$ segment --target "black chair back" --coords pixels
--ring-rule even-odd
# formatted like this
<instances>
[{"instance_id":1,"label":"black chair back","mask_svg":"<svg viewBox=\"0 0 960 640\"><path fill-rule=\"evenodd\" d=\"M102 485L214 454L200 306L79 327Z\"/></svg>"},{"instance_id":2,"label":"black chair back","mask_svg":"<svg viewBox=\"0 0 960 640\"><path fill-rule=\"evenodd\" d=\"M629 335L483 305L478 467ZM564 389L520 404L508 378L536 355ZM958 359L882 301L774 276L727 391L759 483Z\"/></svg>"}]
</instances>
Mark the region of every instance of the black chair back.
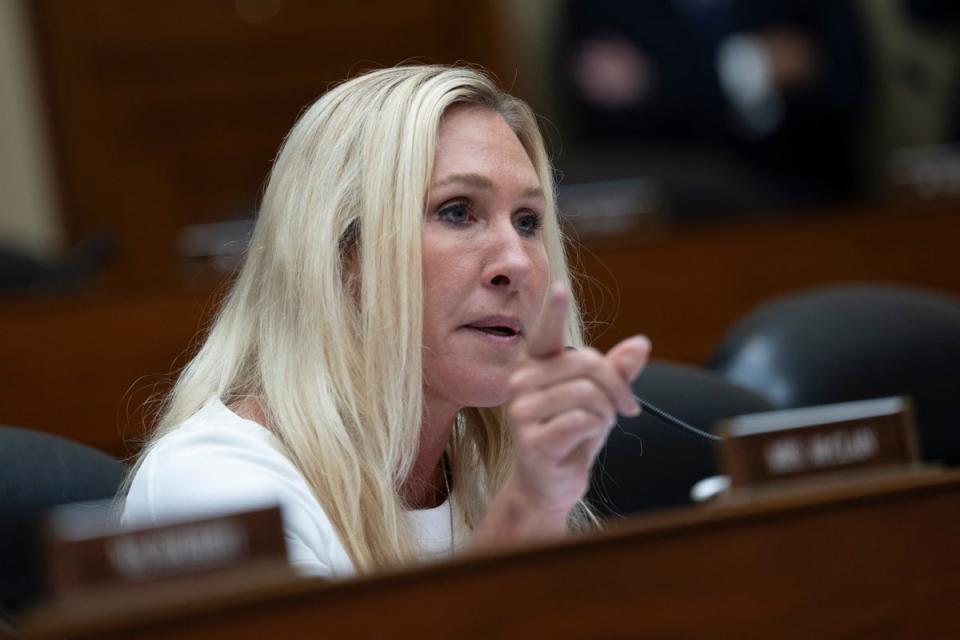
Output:
<instances>
[{"instance_id":1,"label":"black chair back","mask_svg":"<svg viewBox=\"0 0 960 640\"><path fill-rule=\"evenodd\" d=\"M125 465L103 452L58 436L14 427L0 427L0 568L0 617L29 603L44 592L40 570L37 526L44 511L60 504L107 499L115 495L121 484L127 469Z\"/></svg>"},{"instance_id":2,"label":"black chair back","mask_svg":"<svg viewBox=\"0 0 960 640\"><path fill-rule=\"evenodd\" d=\"M635 418L621 418L598 457L587 499L599 516L606 518L663 508L690 504L690 488L701 479L716 474L715 447L712 442L695 438L645 413ZM714 373L701 368L662 361L651 361L634 384L634 391L637 396L696 427L709 432L717 419L770 410L771 406L766 400L723 379Z\"/></svg>"},{"instance_id":3,"label":"black chair back","mask_svg":"<svg viewBox=\"0 0 960 640\"><path fill-rule=\"evenodd\" d=\"M757 308L733 328L712 357L709 366L731 382L759 394L780 409L908 394L914 399L922 448L927 459L960 465L960 410L956 409L960 391L960 299L919 290L890 286L856 286L844 285L781 297Z\"/></svg>"}]
</instances>

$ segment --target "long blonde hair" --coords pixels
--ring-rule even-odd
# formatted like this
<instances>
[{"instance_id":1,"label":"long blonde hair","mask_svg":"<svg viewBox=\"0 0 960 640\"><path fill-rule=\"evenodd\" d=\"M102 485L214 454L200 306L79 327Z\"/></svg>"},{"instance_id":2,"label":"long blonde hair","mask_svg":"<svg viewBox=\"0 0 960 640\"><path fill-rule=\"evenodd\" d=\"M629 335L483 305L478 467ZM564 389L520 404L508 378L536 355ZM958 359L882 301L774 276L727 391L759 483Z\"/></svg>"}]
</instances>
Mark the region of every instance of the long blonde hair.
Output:
<instances>
[{"instance_id":1,"label":"long blonde hair","mask_svg":"<svg viewBox=\"0 0 960 640\"><path fill-rule=\"evenodd\" d=\"M228 404L254 398L263 411L267 423L326 511L358 571L365 572L409 562L417 549L398 490L416 459L423 406L421 230L441 117L452 104L478 104L502 114L529 155L547 199L544 237L552 281L570 281L555 206L552 172L534 114L524 103L504 93L483 73L466 67L403 66L371 72L334 87L306 110L288 134L271 171L246 260L199 353L183 371L139 460L155 442L193 414L213 395ZM452 466L459 527L468 531L482 520L489 501L502 486L516 457L502 408L468 409L460 413L448 451ZM573 346L582 344L579 311L571 304L568 339Z\"/></svg>"}]
</instances>

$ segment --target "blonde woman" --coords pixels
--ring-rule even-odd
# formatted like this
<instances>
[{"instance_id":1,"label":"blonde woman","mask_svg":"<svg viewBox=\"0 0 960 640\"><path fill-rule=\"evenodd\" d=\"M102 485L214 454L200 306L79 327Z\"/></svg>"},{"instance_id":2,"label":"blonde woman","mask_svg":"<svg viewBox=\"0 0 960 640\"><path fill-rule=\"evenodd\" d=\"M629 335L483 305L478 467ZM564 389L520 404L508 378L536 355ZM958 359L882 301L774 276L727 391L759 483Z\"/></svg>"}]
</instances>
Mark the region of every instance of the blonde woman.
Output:
<instances>
[{"instance_id":1,"label":"blonde woman","mask_svg":"<svg viewBox=\"0 0 960 640\"><path fill-rule=\"evenodd\" d=\"M407 66L371 72L335 87L310 107L291 130L274 164L246 260L201 350L180 376L159 423L131 475L123 516L126 522L145 522L270 500L282 503L289 557L301 573L334 577L372 571L473 548L490 548L561 535L589 517L579 502L587 487L590 468L617 414L640 411L628 385L646 361L650 343L637 336L604 355L589 349L565 350L564 345L581 346L579 315L573 302L555 206L551 170L534 116L522 102L499 91L485 75L467 67Z\"/></svg>"}]
</instances>

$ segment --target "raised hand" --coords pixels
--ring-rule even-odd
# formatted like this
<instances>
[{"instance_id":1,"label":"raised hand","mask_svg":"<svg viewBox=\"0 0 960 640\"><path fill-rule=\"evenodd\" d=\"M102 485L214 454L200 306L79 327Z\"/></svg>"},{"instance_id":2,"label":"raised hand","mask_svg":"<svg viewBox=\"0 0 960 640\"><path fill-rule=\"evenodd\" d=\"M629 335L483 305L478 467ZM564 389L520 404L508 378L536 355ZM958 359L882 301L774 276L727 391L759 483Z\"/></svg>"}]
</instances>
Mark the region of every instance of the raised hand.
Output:
<instances>
[{"instance_id":1,"label":"raised hand","mask_svg":"<svg viewBox=\"0 0 960 640\"><path fill-rule=\"evenodd\" d=\"M542 537L565 531L567 515L587 490L594 458L603 445L618 413L635 416L641 410L632 393L631 384L646 362L650 349L650 341L639 335L620 343L605 355L593 349L567 350L565 346L565 321L568 309L568 293L563 286L555 286L549 295L538 328L529 335L527 353L519 362L509 382L508 416L518 450L517 468L507 485L491 506L490 516L497 519L499 509L511 515L500 525L509 528L515 526L517 536Z\"/></svg>"}]
</instances>

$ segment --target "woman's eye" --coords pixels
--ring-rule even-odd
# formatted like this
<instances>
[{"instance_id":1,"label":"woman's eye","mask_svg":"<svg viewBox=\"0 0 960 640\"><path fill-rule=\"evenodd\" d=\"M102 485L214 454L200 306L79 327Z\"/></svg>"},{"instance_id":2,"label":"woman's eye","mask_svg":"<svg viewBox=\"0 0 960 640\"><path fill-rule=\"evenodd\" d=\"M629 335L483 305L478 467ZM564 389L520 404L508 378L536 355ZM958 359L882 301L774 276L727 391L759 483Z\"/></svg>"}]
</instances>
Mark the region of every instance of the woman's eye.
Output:
<instances>
[{"instance_id":1,"label":"woman's eye","mask_svg":"<svg viewBox=\"0 0 960 640\"><path fill-rule=\"evenodd\" d=\"M470 212L470 208L467 202L458 202L442 207L438 212L438 216L442 221L456 225L461 225L469 222Z\"/></svg>"},{"instance_id":2,"label":"woman's eye","mask_svg":"<svg viewBox=\"0 0 960 640\"><path fill-rule=\"evenodd\" d=\"M518 231L523 235L529 237L535 236L542 226L542 221L539 215L532 213L524 213L516 219L515 224Z\"/></svg>"}]
</instances>

